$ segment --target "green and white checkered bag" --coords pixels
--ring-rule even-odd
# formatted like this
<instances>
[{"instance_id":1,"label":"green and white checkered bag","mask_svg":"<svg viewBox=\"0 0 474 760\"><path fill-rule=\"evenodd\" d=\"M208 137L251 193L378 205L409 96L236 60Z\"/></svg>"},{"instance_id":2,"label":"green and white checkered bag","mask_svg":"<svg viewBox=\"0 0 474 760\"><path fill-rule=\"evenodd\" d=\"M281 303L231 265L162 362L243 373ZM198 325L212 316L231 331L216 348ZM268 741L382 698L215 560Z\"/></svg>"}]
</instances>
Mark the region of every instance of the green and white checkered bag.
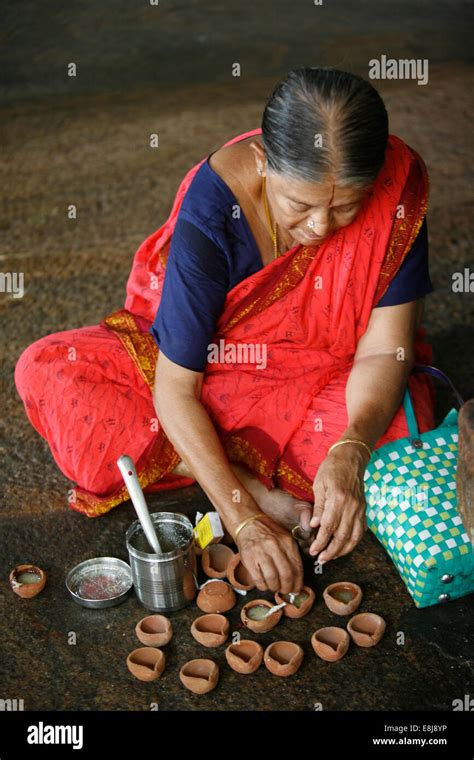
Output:
<instances>
[{"instance_id":1,"label":"green and white checkered bag","mask_svg":"<svg viewBox=\"0 0 474 760\"><path fill-rule=\"evenodd\" d=\"M454 407L437 428L423 434L419 433L410 393L407 385L403 401L410 436L384 445L374 451L367 467L364 479L368 526L385 548L393 561L417 607L421 608L461 597L474 591L474 551L457 509L456 476L458 441L458 412ZM445 380L452 386L461 406L463 401L446 376L440 370L424 365L415 365L414 372L428 372Z\"/></svg>"}]
</instances>

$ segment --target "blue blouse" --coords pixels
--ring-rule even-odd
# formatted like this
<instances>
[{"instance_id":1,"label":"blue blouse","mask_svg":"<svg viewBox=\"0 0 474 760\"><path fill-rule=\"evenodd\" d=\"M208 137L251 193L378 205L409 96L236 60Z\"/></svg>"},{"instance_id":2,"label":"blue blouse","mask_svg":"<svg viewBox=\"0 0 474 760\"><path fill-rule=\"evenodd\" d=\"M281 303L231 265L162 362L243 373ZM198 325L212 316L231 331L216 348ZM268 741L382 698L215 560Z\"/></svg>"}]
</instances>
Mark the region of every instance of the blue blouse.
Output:
<instances>
[{"instance_id":1,"label":"blue blouse","mask_svg":"<svg viewBox=\"0 0 474 760\"><path fill-rule=\"evenodd\" d=\"M262 268L263 264L254 236L236 198L226 183L210 166L207 159L197 171L183 200L172 236L161 301L150 331L160 349L171 361L190 370L202 372L207 364L208 346L214 334L217 321L222 312L227 293L237 284ZM414 243L383 297L377 302L376 307L400 304L419 299L434 290L429 276L427 228L426 218Z\"/></svg>"}]
</instances>

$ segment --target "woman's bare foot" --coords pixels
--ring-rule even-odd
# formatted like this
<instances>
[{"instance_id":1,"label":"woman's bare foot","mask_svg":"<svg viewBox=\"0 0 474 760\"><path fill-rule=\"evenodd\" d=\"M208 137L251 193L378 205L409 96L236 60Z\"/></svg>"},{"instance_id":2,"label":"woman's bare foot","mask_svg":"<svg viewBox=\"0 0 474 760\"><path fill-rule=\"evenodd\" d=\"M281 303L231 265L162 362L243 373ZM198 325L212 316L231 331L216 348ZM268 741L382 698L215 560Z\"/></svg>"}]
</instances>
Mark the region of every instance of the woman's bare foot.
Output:
<instances>
[{"instance_id":1,"label":"woman's bare foot","mask_svg":"<svg viewBox=\"0 0 474 760\"><path fill-rule=\"evenodd\" d=\"M189 478L195 478L189 470L186 464L181 460L176 466L173 470L172 473L173 475L177 475Z\"/></svg>"},{"instance_id":2,"label":"woman's bare foot","mask_svg":"<svg viewBox=\"0 0 474 760\"><path fill-rule=\"evenodd\" d=\"M232 469L247 490L253 497L262 511L266 513L279 524L291 531L299 524L299 529L294 536L302 549L306 554L313 538L313 531L310 527L310 522L313 512L313 508L311 504L298 499L279 488L269 490L251 473L244 467L232 463Z\"/></svg>"},{"instance_id":3,"label":"woman's bare foot","mask_svg":"<svg viewBox=\"0 0 474 760\"><path fill-rule=\"evenodd\" d=\"M300 528L294 536L305 554L314 537L314 532L310 527L310 522L313 512L313 508L311 504L298 499L279 488L269 490L246 468L240 465L231 463L232 469L245 488L255 500L261 510L267 514L279 524L291 531L299 524ZM173 471L174 474L190 477L194 477L182 460Z\"/></svg>"}]
</instances>

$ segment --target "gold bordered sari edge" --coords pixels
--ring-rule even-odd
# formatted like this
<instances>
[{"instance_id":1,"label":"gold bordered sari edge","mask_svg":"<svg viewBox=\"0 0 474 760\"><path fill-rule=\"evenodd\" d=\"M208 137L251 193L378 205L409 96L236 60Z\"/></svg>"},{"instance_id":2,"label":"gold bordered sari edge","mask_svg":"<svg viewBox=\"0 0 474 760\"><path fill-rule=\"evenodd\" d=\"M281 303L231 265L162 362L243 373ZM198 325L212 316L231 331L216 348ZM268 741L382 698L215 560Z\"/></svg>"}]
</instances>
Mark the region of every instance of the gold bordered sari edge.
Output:
<instances>
[{"instance_id":1,"label":"gold bordered sari edge","mask_svg":"<svg viewBox=\"0 0 474 760\"><path fill-rule=\"evenodd\" d=\"M148 460L145 465L140 468L137 473L140 485L143 489L150 485L159 481L171 472L179 462L180 458L167 438L161 430L157 434L157 439L154 443ZM106 497L100 497L78 487L74 489L76 493L76 501L71 506L74 510L85 514L89 517L96 517L101 516L130 498L125 484L113 495Z\"/></svg>"}]
</instances>

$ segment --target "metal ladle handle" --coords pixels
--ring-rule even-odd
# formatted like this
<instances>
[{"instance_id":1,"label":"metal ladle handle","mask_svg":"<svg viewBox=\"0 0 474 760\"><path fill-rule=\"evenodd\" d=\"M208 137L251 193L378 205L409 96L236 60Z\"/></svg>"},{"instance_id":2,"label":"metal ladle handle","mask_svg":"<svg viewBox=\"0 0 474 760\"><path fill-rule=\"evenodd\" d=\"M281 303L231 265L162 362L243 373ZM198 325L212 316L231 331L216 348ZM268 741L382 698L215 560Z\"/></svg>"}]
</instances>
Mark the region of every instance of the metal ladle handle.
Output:
<instances>
[{"instance_id":1,"label":"metal ladle handle","mask_svg":"<svg viewBox=\"0 0 474 760\"><path fill-rule=\"evenodd\" d=\"M128 455L123 455L116 461L128 490L129 494L137 515L146 537L150 545L155 553L161 555L162 551L153 523L150 516L143 492L139 483L135 467L132 459Z\"/></svg>"}]
</instances>

